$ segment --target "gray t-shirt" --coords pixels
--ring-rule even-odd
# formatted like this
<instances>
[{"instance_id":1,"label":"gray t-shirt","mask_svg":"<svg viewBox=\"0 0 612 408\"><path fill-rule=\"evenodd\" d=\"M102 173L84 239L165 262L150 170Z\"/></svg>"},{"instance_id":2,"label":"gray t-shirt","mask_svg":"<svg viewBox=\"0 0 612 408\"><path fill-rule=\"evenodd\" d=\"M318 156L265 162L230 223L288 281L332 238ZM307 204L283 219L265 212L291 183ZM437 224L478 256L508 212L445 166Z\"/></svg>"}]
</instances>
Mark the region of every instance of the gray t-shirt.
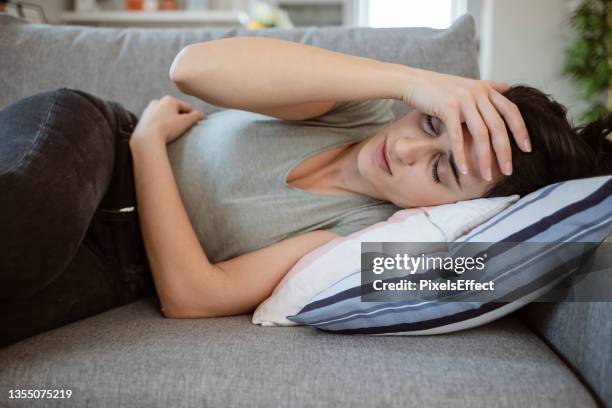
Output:
<instances>
[{"instance_id":1,"label":"gray t-shirt","mask_svg":"<svg viewBox=\"0 0 612 408\"><path fill-rule=\"evenodd\" d=\"M270 116L239 110L225 110L211 114L169 145L168 153L180 194L191 223L206 254L213 263L229 259L270 245L295 235L315 230L324 229L346 235L386 219L400 209L390 203L355 194L333 195L314 193L290 186L285 182L289 172L305 159L327 149L354 143L375 135L391 123L394 118L391 99L339 102L330 112L313 119L298 121L285 121Z\"/></svg>"}]
</instances>

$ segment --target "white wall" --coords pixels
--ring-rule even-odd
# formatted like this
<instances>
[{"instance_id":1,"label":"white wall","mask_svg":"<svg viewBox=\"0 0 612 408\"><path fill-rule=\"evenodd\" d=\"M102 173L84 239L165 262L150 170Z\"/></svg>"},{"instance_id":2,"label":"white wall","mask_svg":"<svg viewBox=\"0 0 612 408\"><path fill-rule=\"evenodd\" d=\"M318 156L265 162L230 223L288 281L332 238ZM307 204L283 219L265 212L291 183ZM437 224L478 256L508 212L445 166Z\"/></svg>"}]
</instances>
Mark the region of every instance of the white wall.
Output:
<instances>
[{"instance_id":1,"label":"white wall","mask_svg":"<svg viewBox=\"0 0 612 408\"><path fill-rule=\"evenodd\" d=\"M536 87L552 95L557 100L569 107L571 117L575 117L583 107L578 101L574 85L560 73L564 58L564 50L572 38L572 32L569 26L569 17L576 2L571 0L483 0L479 29L480 35L480 65L482 78L497 80L513 83L525 83Z\"/></svg>"},{"instance_id":2,"label":"white wall","mask_svg":"<svg viewBox=\"0 0 612 408\"><path fill-rule=\"evenodd\" d=\"M480 34L480 27L482 18L483 4L485 0L467 0L467 12L471 14L474 18L476 23L476 33L478 37Z\"/></svg>"},{"instance_id":3,"label":"white wall","mask_svg":"<svg viewBox=\"0 0 612 408\"><path fill-rule=\"evenodd\" d=\"M68 0L27 0L26 3L30 3L40 5L43 9L48 22L51 24L56 24L60 22L60 13L65 10L66 10L69 5L70 1Z\"/></svg>"}]
</instances>

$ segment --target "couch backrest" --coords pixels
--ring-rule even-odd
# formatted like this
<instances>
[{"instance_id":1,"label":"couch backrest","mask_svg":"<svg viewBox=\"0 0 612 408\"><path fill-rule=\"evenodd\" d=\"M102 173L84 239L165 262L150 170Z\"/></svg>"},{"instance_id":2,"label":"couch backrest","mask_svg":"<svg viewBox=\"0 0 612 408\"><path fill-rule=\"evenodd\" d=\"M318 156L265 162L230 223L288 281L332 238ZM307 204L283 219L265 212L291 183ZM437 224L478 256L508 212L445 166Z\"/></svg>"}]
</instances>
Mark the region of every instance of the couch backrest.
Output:
<instances>
[{"instance_id":1,"label":"couch backrest","mask_svg":"<svg viewBox=\"0 0 612 408\"><path fill-rule=\"evenodd\" d=\"M193 103L197 108L209 113L220 109L181 94L169 80L168 72L174 57L186 44L236 36L263 36L295 41L351 54L469 77L479 77L474 21L469 14L461 18L447 30L424 28L398 28L378 29L363 27L312 27L287 30L279 29L251 30L244 28L172 29L132 28L128 29L32 24L8 15L0 15L0 108L21 98L45 89L60 87L78 88L103 98L120 102L128 109L139 115L150 100L168 94L179 96ZM402 113L402 105L399 100L394 108L396 114Z\"/></svg>"}]
</instances>

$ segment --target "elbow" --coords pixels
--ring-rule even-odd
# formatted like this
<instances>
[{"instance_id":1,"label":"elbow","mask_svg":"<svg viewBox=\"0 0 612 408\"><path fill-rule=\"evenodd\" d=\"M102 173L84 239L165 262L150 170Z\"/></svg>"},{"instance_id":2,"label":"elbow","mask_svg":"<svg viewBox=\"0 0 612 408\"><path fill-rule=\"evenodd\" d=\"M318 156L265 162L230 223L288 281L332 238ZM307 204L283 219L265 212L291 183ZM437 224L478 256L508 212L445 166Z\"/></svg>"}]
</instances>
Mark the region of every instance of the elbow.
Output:
<instances>
[{"instance_id":1,"label":"elbow","mask_svg":"<svg viewBox=\"0 0 612 408\"><path fill-rule=\"evenodd\" d=\"M193 60L194 60L195 48L198 44L190 44L181 49L174 59L170 67L169 74L169 78L175 85L180 90L185 93L189 93L189 86L191 82L195 68Z\"/></svg>"},{"instance_id":2,"label":"elbow","mask_svg":"<svg viewBox=\"0 0 612 408\"><path fill-rule=\"evenodd\" d=\"M168 307L167 305L163 305L161 308L161 312L164 318L171 319L179 319L183 318L184 314L182 310L182 309L175 307Z\"/></svg>"},{"instance_id":3,"label":"elbow","mask_svg":"<svg viewBox=\"0 0 612 408\"><path fill-rule=\"evenodd\" d=\"M211 317L215 317L215 314L211 312L211 311L201 307L195 307L187 305L170 305L166 304L162 306L161 311L164 318L173 319L195 319Z\"/></svg>"},{"instance_id":4,"label":"elbow","mask_svg":"<svg viewBox=\"0 0 612 408\"><path fill-rule=\"evenodd\" d=\"M164 318L175 319L182 318L183 314L183 308L175 304L171 304L168 302L163 302L162 300L161 305L161 312Z\"/></svg>"},{"instance_id":5,"label":"elbow","mask_svg":"<svg viewBox=\"0 0 612 408\"><path fill-rule=\"evenodd\" d=\"M190 47L189 45L185 47L177 54L172 63L169 72L169 77L172 82L182 91L184 91L183 88L186 82L186 72L187 55L189 52L188 48Z\"/></svg>"}]
</instances>

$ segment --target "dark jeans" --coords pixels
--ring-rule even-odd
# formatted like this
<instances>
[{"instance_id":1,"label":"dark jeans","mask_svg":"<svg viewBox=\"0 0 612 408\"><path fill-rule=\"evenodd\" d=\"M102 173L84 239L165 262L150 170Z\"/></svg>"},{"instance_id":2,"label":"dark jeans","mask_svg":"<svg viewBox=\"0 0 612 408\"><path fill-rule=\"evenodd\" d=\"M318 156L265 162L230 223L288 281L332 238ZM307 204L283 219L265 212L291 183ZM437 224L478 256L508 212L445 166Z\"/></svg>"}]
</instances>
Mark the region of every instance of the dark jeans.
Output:
<instances>
[{"instance_id":1,"label":"dark jeans","mask_svg":"<svg viewBox=\"0 0 612 408\"><path fill-rule=\"evenodd\" d=\"M141 235L137 211L131 155L128 142L138 118L117 103L106 101L79 90L60 88L30 96L0 110L0 249L0 347L32 335L156 294Z\"/></svg>"}]
</instances>

